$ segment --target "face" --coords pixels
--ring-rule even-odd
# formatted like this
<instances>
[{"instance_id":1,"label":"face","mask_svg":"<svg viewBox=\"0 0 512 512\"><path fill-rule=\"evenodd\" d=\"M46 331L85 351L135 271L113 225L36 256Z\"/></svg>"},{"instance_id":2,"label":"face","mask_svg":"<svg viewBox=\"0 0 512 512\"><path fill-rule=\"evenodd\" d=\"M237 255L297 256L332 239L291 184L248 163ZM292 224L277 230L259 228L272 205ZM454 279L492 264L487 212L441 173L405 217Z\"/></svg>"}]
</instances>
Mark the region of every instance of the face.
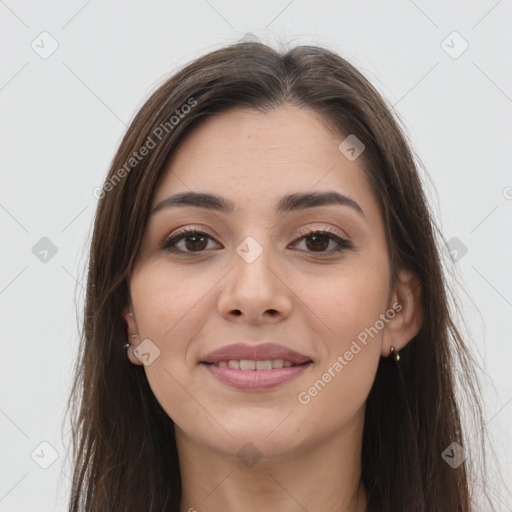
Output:
<instances>
[{"instance_id":1,"label":"face","mask_svg":"<svg viewBox=\"0 0 512 512\"><path fill-rule=\"evenodd\" d=\"M362 170L362 157L350 162L337 148L345 136L329 130L313 112L287 106L268 113L238 110L211 117L187 136L174 154L154 193L152 212L129 284L133 317L125 313L130 333L139 333L132 347L145 340L138 357L129 349L131 363L143 365L152 391L176 426L178 436L217 451L232 454L250 441L268 456L304 450L337 433L361 430L364 419L364 406L381 356L389 354L388 334L400 315L390 286L390 262L379 205ZM240 343L253 347L268 343L280 345L283 351L254 353L253 357L232 355L233 359L272 360L278 368L245 370L204 363L212 352L227 346L224 360L230 359L230 345ZM193 191L221 197L230 208L221 209L218 202L208 208L190 204L169 204L168 197ZM341 201L293 202L281 203L287 195L338 193ZM306 364L289 367L276 359L286 360L287 349L305 356ZM234 375L251 371L247 378Z\"/></svg>"}]
</instances>

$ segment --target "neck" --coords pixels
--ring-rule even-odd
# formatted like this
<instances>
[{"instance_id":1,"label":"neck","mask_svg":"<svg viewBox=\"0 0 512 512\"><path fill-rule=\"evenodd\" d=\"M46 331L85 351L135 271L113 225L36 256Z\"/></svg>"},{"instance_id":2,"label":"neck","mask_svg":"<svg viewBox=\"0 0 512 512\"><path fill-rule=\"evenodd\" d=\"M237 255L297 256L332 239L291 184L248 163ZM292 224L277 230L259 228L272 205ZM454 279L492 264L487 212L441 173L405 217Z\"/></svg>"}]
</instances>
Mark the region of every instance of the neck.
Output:
<instances>
[{"instance_id":1,"label":"neck","mask_svg":"<svg viewBox=\"0 0 512 512\"><path fill-rule=\"evenodd\" d=\"M359 421L307 448L301 447L287 453L263 456L252 466L245 465L235 456L207 448L188 438L182 430L176 428L176 440L179 454L182 485L182 497L179 512L232 512L236 511L253 512L264 510L278 510L282 512L296 512L300 510L311 512L364 512L366 508L366 495L361 479L362 418Z\"/></svg>"}]
</instances>

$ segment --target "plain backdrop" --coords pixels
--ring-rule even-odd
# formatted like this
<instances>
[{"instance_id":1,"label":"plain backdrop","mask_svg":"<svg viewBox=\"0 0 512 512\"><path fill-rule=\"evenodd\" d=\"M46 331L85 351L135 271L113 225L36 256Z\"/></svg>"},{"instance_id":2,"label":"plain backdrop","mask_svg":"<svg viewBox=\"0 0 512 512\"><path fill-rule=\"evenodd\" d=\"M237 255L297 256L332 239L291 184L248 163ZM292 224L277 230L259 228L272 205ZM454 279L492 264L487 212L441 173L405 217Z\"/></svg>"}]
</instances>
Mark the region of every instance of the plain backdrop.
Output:
<instances>
[{"instance_id":1,"label":"plain backdrop","mask_svg":"<svg viewBox=\"0 0 512 512\"><path fill-rule=\"evenodd\" d=\"M433 210L451 247L443 255L464 288L459 303L468 318L475 354L485 374L485 417L506 481L512 481L512 343L508 321L512 318L512 147L512 30L512 4L509 0L453 1L399 0L387 1L281 0L246 2L232 0L152 1L122 1L77 0L62 2L0 0L0 110L1 162L0 215L1 228L0 297L2 342L0 384L0 512L66 511L70 471L65 447L70 433L63 420L63 406L68 395L77 344L77 323L83 296L83 272L90 228L97 203L92 191L102 183L125 128L148 96L168 76L193 58L240 39L254 37L273 45L319 44L338 52L362 71L395 108L422 163ZM496 504L498 510L512 510L512 504L504 489ZM448 258L449 251L457 251L455 263Z\"/></svg>"}]
</instances>

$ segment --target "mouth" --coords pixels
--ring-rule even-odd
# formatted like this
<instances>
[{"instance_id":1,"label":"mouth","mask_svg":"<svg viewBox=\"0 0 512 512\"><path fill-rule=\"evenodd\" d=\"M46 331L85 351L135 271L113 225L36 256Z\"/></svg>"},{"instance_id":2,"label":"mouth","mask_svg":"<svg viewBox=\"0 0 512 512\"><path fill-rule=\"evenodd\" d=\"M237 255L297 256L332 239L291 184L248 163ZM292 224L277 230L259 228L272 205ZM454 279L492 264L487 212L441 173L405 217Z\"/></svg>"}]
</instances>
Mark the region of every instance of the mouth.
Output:
<instances>
[{"instance_id":1,"label":"mouth","mask_svg":"<svg viewBox=\"0 0 512 512\"><path fill-rule=\"evenodd\" d=\"M278 387L294 379L300 375L312 365L312 361L296 364L289 361L277 360L229 360L228 362L224 361L220 361L216 363L201 363L217 381L239 390L253 391L266 390ZM275 368L268 368L275 364Z\"/></svg>"},{"instance_id":2,"label":"mouth","mask_svg":"<svg viewBox=\"0 0 512 512\"><path fill-rule=\"evenodd\" d=\"M247 370L269 370L275 368L287 367L293 365L299 365L306 362L311 362L311 358L296 351L279 344L271 343L256 345L238 343L222 347L201 358L200 362L205 363L219 363L221 367L227 367L231 364L235 370L238 362L238 369ZM258 363L260 367L256 364L253 368L253 363Z\"/></svg>"},{"instance_id":3,"label":"mouth","mask_svg":"<svg viewBox=\"0 0 512 512\"><path fill-rule=\"evenodd\" d=\"M307 356L280 345L274 344L254 345L236 344L223 347L211 353L200 361L200 365L206 368L216 380L235 388L251 391L270 389L281 385L297 377L313 364L312 360Z\"/></svg>"}]
</instances>

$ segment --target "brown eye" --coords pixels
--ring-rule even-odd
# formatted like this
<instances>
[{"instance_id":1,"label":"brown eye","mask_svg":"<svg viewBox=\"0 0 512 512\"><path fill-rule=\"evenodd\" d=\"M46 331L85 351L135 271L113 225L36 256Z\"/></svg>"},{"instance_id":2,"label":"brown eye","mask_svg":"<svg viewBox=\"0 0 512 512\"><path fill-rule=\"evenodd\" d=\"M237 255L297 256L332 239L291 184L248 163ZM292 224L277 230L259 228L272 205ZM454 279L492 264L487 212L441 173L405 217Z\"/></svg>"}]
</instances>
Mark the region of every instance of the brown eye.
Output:
<instances>
[{"instance_id":1,"label":"brown eye","mask_svg":"<svg viewBox=\"0 0 512 512\"><path fill-rule=\"evenodd\" d=\"M200 253L208 248L208 242L213 239L208 234L195 230L183 230L178 234L166 240L162 246L162 249L174 253Z\"/></svg>"},{"instance_id":2,"label":"brown eye","mask_svg":"<svg viewBox=\"0 0 512 512\"><path fill-rule=\"evenodd\" d=\"M313 234L306 237L306 245L310 250L315 251L319 250L322 251L326 249L329 245L331 238L326 235L318 234Z\"/></svg>"},{"instance_id":3,"label":"brown eye","mask_svg":"<svg viewBox=\"0 0 512 512\"><path fill-rule=\"evenodd\" d=\"M183 238L185 245L186 249L191 251L202 250L207 246L207 237L199 235L188 236Z\"/></svg>"},{"instance_id":4,"label":"brown eye","mask_svg":"<svg viewBox=\"0 0 512 512\"><path fill-rule=\"evenodd\" d=\"M347 240L340 237L328 231L312 231L304 235L295 242L295 245L299 245L303 241L305 246L304 252L315 253L323 256L326 255L326 256L341 252L348 249L352 248L351 243ZM331 248L328 247L332 244Z\"/></svg>"}]
</instances>

